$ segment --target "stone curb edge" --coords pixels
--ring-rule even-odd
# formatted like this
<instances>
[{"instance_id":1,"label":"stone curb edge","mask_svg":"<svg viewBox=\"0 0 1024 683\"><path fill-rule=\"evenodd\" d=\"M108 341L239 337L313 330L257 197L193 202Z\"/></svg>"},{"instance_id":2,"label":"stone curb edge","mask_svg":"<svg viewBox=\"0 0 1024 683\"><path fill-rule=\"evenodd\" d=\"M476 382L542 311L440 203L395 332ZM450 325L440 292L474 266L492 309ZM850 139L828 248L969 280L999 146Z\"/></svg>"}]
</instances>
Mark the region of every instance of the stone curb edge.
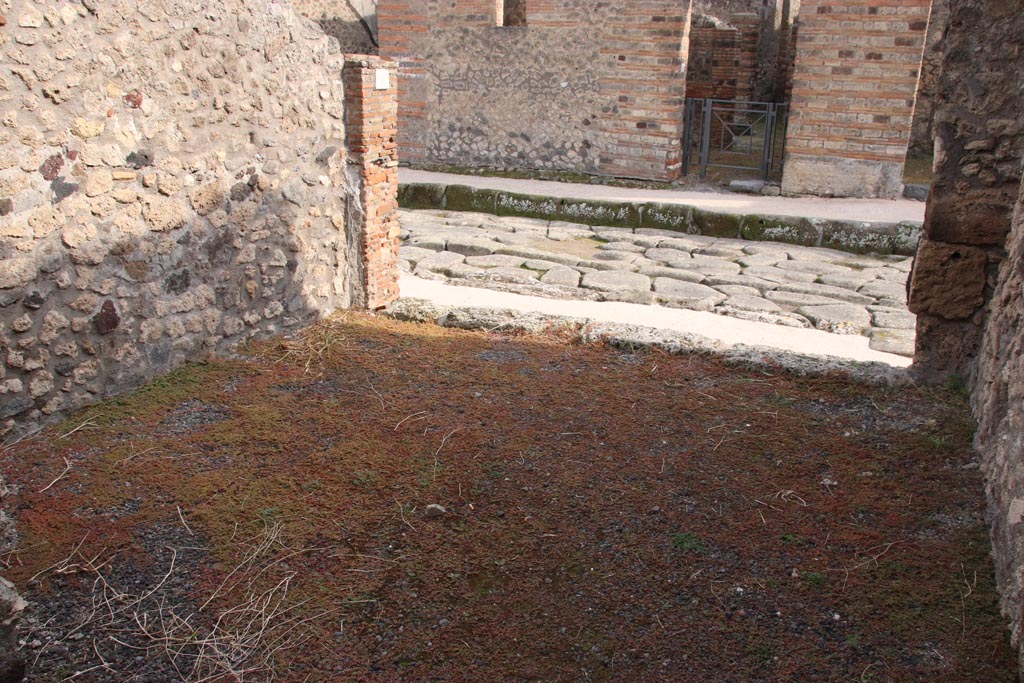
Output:
<instances>
[{"instance_id":1,"label":"stone curb edge","mask_svg":"<svg viewBox=\"0 0 1024 683\"><path fill-rule=\"evenodd\" d=\"M727 345L700 335L636 325L596 321L588 318L524 312L504 308L458 307L439 305L424 299L402 297L380 312L384 316L402 321L436 324L443 327L494 332L541 334L554 330L569 328L575 329L583 343L601 342L616 348L630 349L655 348L673 354L699 354L716 356L732 367L787 373L805 377L840 376L857 382L875 386L900 386L915 383L911 370L874 362L857 361L831 356L813 356L752 345Z\"/></svg>"},{"instance_id":2,"label":"stone curb edge","mask_svg":"<svg viewBox=\"0 0 1024 683\"><path fill-rule=\"evenodd\" d=\"M907 221L896 223L870 222L769 215L747 215L713 212L682 204L616 202L550 197L457 185L406 183L399 186L398 200L401 208L480 212L505 216L517 216L547 220L635 229L655 229L725 238L780 242L812 247L822 247L862 254L870 253L914 256L922 228L922 223Z\"/></svg>"}]
</instances>

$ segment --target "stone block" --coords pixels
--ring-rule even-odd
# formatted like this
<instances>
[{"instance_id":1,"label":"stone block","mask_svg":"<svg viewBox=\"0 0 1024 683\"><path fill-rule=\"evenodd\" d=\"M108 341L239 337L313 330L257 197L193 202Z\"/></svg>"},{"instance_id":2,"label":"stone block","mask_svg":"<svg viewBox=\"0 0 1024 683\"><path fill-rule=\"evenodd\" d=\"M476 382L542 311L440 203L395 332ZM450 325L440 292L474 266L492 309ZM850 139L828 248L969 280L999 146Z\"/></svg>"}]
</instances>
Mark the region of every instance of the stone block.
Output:
<instances>
[{"instance_id":1,"label":"stone block","mask_svg":"<svg viewBox=\"0 0 1024 683\"><path fill-rule=\"evenodd\" d=\"M607 202L591 200L563 199L557 213L552 218L556 220L593 225L630 228L638 228L640 221L640 204Z\"/></svg>"},{"instance_id":2,"label":"stone block","mask_svg":"<svg viewBox=\"0 0 1024 683\"><path fill-rule=\"evenodd\" d=\"M751 215L742 217L740 230L742 238L747 240L779 242L807 246L815 246L819 243L821 232L820 227L810 220L797 217L779 216Z\"/></svg>"},{"instance_id":3,"label":"stone block","mask_svg":"<svg viewBox=\"0 0 1024 683\"><path fill-rule=\"evenodd\" d=\"M978 248L923 239L919 246L910 284L909 309L916 314L926 314L950 320L958 320L970 318L984 303L985 274L987 263L986 253Z\"/></svg>"},{"instance_id":4,"label":"stone block","mask_svg":"<svg viewBox=\"0 0 1024 683\"><path fill-rule=\"evenodd\" d=\"M676 204L648 203L641 206L641 214L639 227L645 229L666 230L674 232L690 233L696 229L693 218L693 207Z\"/></svg>"},{"instance_id":5,"label":"stone block","mask_svg":"<svg viewBox=\"0 0 1024 683\"><path fill-rule=\"evenodd\" d=\"M694 208L692 212L693 223L696 233L707 236L731 238L735 239L740 237L744 216L737 214L710 212Z\"/></svg>"},{"instance_id":6,"label":"stone block","mask_svg":"<svg viewBox=\"0 0 1024 683\"><path fill-rule=\"evenodd\" d=\"M875 161L834 157L829 158L789 153L784 167L782 189L783 195L810 195L828 197L843 197L897 199L902 193L903 162Z\"/></svg>"},{"instance_id":7,"label":"stone block","mask_svg":"<svg viewBox=\"0 0 1024 683\"><path fill-rule=\"evenodd\" d=\"M441 209L445 204L446 186L439 184L422 184L413 183L399 185L398 196L399 207L409 209Z\"/></svg>"},{"instance_id":8,"label":"stone block","mask_svg":"<svg viewBox=\"0 0 1024 683\"><path fill-rule=\"evenodd\" d=\"M517 216L549 220L558 213L561 200L549 197L511 193L507 192L499 192L496 197L495 214L502 216Z\"/></svg>"},{"instance_id":9,"label":"stone block","mask_svg":"<svg viewBox=\"0 0 1024 683\"><path fill-rule=\"evenodd\" d=\"M850 221L831 220L822 222L823 230L822 246L854 253L866 254L870 253L883 254L894 253L897 229L895 224L874 223Z\"/></svg>"},{"instance_id":10,"label":"stone block","mask_svg":"<svg viewBox=\"0 0 1024 683\"><path fill-rule=\"evenodd\" d=\"M496 200L498 192L494 190L473 188L468 186L456 185L450 185L446 188L444 208L453 211L470 211L494 214L496 209Z\"/></svg>"},{"instance_id":11,"label":"stone block","mask_svg":"<svg viewBox=\"0 0 1024 683\"><path fill-rule=\"evenodd\" d=\"M1013 200L1008 198L1016 195L1016 187L1011 191L1005 188L972 188L962 191L937 184L926 210L925 233L929 241L982 246L1003 244L1010 230L1013 211Z\"/></svg>"}]
</instances>

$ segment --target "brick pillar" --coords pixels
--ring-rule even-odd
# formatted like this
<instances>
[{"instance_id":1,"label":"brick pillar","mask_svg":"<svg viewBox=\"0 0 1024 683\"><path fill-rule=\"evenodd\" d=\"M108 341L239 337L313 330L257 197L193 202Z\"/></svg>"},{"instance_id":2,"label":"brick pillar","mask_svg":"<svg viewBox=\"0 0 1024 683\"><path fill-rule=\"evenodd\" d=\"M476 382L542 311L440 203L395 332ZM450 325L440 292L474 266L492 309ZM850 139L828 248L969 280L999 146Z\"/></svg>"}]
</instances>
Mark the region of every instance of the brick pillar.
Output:
<instances>
[{"instance_id":1,"label":"brick pillar","mask_svg":"<svg viewBox=\"0 0 1024 683\"><path fill-rule=\"evenodd\" d=\"M932 0L888 0L882 4L857 0L805 0L801 6L792 102L782 189L785 194L808 194L825 196L897 198L902 190L902 173L909 140L915 99Z\"/></svg>"},{"instance_id":2,"label":"brick pillar","mask_svg":"<svg viewBox=\"0 0 1024 683\"><path fill-rule=\"evenodd\" d=\"M738 35L736 74L736 100L749 101L754 99L754 87L757 73L758 45L761 28L761 19L758 14L750 13L737 13L730 16L730 23L737 29Z\"/></svg>"},{"instance_id":3,"label":"brick pillar","mask_svg":"<svg viewBox=\"0 0 1024 683\"><path fill-rule=\"evenodd\" d=\"M349 209L347 232L353 277L351 283L353 304L371 309L383 307L398 297L398 272L397 165L397 68L395 64L377 57L353 56L346 60L343 72L349 176L354 186Z\"/></svg>"}]
</instances>

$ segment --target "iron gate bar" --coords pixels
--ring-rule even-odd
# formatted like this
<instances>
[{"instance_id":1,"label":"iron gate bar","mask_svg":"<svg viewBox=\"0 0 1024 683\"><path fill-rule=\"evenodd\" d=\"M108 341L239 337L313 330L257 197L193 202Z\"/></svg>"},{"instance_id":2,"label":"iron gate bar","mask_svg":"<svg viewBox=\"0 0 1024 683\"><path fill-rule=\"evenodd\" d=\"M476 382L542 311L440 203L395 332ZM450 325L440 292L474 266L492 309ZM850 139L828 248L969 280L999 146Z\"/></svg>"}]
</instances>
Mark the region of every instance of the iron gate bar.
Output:
<instances>
[{"instance_id":1,"label":"iron gate bar","mask_svg":"<svg viewBox=\"0 0 1024 683\"><path fill-rule=\"evenodd\" d=\"M705 177L709 167L749 171L758 171L763 179L768 180L772 173L777 159L785 155L785 132L788 125L788 105L779 103L688 98L685 105L684 146L684 171L688 174L693 156L693 148L696 144L699 149L699 170L701 177ZM712 162L712 138L716 125L720 127L716 146L719 154L756 159L756 164L742 165ZM744 150L740 146L740 138L749 138ZM782 142L782 149L776 153L780 133ZM757 145L759 138L763 145L758 152ZM758 127L763 125L763 132L758 135ZM694 139L699 130L700 139Z\"/></svg>"}]
</instances>

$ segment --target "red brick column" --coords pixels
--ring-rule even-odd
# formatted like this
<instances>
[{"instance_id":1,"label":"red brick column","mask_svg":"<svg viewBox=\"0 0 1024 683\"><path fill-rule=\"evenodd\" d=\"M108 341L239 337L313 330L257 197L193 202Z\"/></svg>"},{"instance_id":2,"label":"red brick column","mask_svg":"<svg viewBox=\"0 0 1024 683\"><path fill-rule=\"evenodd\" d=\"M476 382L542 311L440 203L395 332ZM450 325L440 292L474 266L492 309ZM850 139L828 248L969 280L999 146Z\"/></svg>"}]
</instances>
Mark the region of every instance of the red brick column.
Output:
<instances>
[{"instance_id":1,"label":"red brick column","mask_svg":"<svg viewBox=\"0 0 1024 683\"><path fill-rule=\"evenodd\" d=\"M931 0L805 0L800 8L800 22L786 160L782 188L784 193L834 196L894 198L901 193L903 164L906 156L928 22Z\"/></svg>"},{"instance_id":2,"label":"red brick column","mask_svg":"<svg viewBox=\"0 0 1024 683\"><path fill-rule=\"evenodd\" d=\"M397 165L397 69L395 64L377 57L353 56L346 60L343 72L349 175L356 185L352 197L357 206L350 206L347 230L351 253L356 256L357 263L353 264L353 304L371 309L383 307L398 297L398 272Z\"/></svg>"}]
</instances>

